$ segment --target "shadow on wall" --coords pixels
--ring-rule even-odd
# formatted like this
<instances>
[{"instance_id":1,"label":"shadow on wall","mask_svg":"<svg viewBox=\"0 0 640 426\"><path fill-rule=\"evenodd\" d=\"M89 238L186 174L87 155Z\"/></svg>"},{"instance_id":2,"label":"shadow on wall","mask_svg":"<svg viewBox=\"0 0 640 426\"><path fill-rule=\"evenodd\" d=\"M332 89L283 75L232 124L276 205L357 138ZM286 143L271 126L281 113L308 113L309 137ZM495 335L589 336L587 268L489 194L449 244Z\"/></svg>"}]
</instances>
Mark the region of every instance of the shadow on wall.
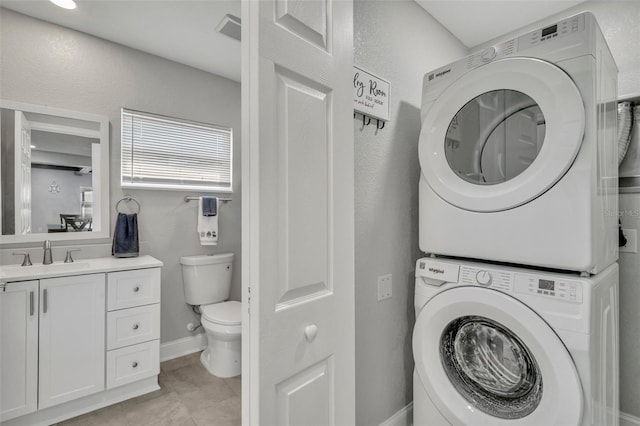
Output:
<instances>
[{"instance_id":1,"label":"shadow on wall","mask_svg":"<svg viewBox=\"0 0 640 426\"><path fill-rule=\"evenodd\" d=\"M411 210L411 227L412 231L409 238L410 252L414 255L409 261L411 265L410 271L407 275L405 280L408 290L406 302L406 319L408 326L407 332L403 349L404 355L404 371L406 379L405 386L406 404L410 403L413 399L413 373L415 364L413 355L412 340L416 316L414 301L415 293L415 266L417 259L424 255L419 248L418 184L420 176L420 167L418 155L418 143L421 126L420 117L420 109L413 106L405 102L400 102L397 115L398 121L397 131L405 126L410 129L417 129L415 141L415 155L410 166L410 170L414 173L415 177L410 188L410 205L414 207Z\"/></svg>"},{"instance_id":2,"label":"shadow on wall","mask_svg":"<svg viewBox=\"0 0 640 426\"><path fill-rule=\"evenodd\" d=\"M418 155L418 141L421 124L419 108L403 101L392 106L391 120L380 130L374 118L368 126L362 124L362 116L358 114L354 122L359 170L356 170L356 258L357 325L358 347L356 355L367 354L367 360L358 369L357 392L361 392L356 422L360 425L380 423L413 400L413 364L412 335L415 318L414 305L415 261L422 256L418 246L418 185L420 174ZM394 275L393 299L378 306L371 296L371 284L380 268ZM376 379L364 376L364 370L374 365L385 365L390 367ZM388 392L394 394L384 403L372 410L367 401L387 396ZM370 324L387 324L373 331L369 328ZM375 343L369 339L375 332L378 338ZM384 386L387 391L374 390L378 386ZM378 266L372 270L370 262L375 262Z\"/></svg>"}]
</instances>

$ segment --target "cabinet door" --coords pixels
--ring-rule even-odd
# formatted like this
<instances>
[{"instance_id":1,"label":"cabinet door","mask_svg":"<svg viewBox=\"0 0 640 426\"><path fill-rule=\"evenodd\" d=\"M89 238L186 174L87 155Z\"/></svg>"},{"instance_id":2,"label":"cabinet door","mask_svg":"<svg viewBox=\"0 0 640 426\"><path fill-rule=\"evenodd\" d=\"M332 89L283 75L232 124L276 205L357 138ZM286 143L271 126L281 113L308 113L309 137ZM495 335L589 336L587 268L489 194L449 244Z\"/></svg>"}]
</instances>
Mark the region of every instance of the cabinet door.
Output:
<instances>
[{"instance_id":1,"label":"cabinet door","mask_svg":"<svg viewBox=\"0 0 640 426\"><path fill-rule=\"evenodd\" d=\"M105 274L93 274L79 276L45 279L40 280L40 337L39 382L39 409L45 408L104 390L105 372Z\"/></svg>"},{"instance_id":2,"label":"cabinet door","mask_svg":"<svg viewBox=\"0 0 640 426\"><path fill-rule=\"evenodd\" d=\"M33 412L37 409L38 330L38 281L7 283L4 291L0 290L0 421L4 421Z\"/></svg>"}]
</instances>

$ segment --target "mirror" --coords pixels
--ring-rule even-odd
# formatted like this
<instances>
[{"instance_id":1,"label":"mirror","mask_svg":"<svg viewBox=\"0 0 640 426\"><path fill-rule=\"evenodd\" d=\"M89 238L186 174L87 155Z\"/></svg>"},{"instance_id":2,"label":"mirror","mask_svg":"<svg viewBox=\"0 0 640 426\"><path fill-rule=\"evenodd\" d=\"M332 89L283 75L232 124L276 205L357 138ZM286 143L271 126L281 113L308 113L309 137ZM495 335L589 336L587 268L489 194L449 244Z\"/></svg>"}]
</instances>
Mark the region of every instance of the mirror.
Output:
<instances>
[{"instance_id":1,"label":"mirror","mask_svg":"<svg viewBox=\"0 0 640 426\"><path fill-rule=\"evenodd\" d=\"M2 100L0 104L0 162L1 244L30 242L48 239L54 241L105 238L109 236L108 212L109 180L108 119L104 116Z\"/></svg>"}]
</instances>

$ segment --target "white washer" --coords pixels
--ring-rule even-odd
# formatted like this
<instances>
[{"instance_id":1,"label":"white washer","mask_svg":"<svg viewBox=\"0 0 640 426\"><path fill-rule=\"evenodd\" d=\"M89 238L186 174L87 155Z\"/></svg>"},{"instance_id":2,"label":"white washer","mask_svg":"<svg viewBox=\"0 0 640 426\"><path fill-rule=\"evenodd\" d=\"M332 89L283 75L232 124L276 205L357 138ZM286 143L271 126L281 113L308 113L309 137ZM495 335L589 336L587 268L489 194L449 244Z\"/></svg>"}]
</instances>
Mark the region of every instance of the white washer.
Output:
<instances>
[{"instance_id":1,"label":"white washer","mask_svg":"<svg viewBox=\"0 0 640 426\"><path fill-rule=\"evenodd\" d=\"M420 247L423 252L595 273L617 261L617 155L616 126L617 68L593 15L585 12L474 54L429 73L424 78L419 158L422 171L419 186Z\"/></svg>"},{"instance_id":2,"label":"white washer","mask_svg":"<svg viewBox=\"0 0 640 426\"><path fill-rule=\"evenodd\" d=\"M576 273L558 273L441 258L424 258L417 261L415 301L417 317L413 335L413 349L415 361L414 384L414 422L415 426L436 425L608 425L618 425L618 266L616 262L594 277L584 279Z\"/></svg>"}]
</instances>

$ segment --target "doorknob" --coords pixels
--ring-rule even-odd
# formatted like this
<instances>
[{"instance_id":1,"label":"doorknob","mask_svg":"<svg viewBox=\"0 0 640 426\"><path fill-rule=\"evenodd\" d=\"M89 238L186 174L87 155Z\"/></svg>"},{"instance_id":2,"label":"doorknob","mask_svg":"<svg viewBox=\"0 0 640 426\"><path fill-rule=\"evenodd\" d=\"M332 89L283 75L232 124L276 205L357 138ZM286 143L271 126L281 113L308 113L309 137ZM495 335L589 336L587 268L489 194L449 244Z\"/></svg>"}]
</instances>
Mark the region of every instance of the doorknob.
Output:
<instances>
[{"instance_id":1,"label":"doorknob","mask_svg":"<svg viewBox=\"0 0 640 426\"><path fill-rule=\"evenodd\" d=\"M318 330L318 329L317 325L313 324L306 326L304 331L307 342L312 342L315 338L317 334Z\"/></svg>"}]
</instances>

